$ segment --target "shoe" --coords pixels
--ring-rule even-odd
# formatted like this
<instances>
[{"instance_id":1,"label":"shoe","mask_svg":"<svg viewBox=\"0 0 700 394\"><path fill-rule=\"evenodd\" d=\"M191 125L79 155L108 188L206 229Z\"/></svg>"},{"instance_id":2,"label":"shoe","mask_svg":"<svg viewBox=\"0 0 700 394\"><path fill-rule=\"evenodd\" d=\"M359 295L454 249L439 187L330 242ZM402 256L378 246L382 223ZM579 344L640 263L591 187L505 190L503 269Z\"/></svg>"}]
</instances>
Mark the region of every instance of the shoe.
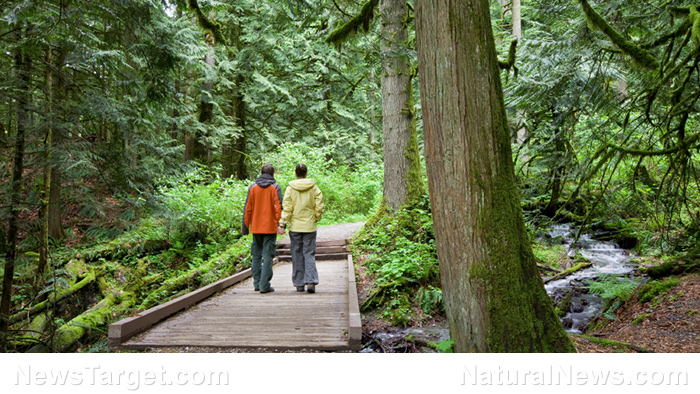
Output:
<instances>
[{"instance_id":1,"label":"shoe","mask_svg":"<svg viewBox=\"0 0 700 394\"><path fill-rule=\"evenodd\" d=\"M266 291L260 291L261 294L274 292L275 291L273 287L268 287L270 288Z\"/></svg>"},{"instance_id":2,"label":"shoe","mask_svg":"<svg viewBox=\"0 0 700 394\"><path fill-rule=\"evenodd\" d=\"M256 287L255 286L254 291L259 292L260 290L260 289Z\"/></svg>"},{"instance_id":3,"label":"shoe","mask_svg":"<svg viewBox=\"0 0 700 394\"><path fill-rule=\"evenodd\" d=\"M313 284L308 284L306 285L307 289L307 292L310 293L315 293L315 285Z\"/></svg>"},{"instance_id":4,"label":"shoe","mask_svg":"<svg viewBox=\"0 0 700 394\"><path fill-rule=\"evenodd\" d=\"M303 292L305 291L305 287L303 286L297 286L296 289L297 292Z\"/></svg>"}]
</instances>

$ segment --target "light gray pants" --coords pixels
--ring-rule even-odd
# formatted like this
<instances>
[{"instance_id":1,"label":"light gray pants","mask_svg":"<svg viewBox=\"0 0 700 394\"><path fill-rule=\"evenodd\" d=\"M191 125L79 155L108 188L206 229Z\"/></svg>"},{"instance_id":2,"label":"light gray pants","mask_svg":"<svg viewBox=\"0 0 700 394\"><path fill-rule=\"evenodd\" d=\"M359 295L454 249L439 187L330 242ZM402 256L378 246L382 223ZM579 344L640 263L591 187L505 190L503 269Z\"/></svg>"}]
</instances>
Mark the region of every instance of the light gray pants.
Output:
<instances>
[{"instance_id":1,"label":"light gray pants","mask_svg":"<svg viewBox=\"0 0 700 394\"><path fill-rule=\"evenodd\" d=\"M292 264L293 268L292 277L294 287L300 287L306 284L318 284L319 280L315 257L316 251L316 232L309 233L293 232L289 232L291 244Z\"/></svg>"}]
</instances>

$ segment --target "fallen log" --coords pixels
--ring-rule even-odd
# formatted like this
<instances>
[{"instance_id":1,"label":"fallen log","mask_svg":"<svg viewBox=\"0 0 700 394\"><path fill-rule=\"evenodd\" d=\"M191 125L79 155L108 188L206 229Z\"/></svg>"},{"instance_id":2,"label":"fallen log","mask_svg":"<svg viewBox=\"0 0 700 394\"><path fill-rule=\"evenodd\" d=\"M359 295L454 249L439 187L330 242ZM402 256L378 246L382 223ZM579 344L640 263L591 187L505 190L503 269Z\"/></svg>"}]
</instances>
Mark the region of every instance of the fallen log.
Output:
<instances>
[{"instance_id":1,"label":"fallen log","mask_svg":"<svg viewBox=\"0 0 700 394\"><path fill-rule=\"evenodd\" d=\"M69 288L58 294L56 294L48 299L26 310L16 313L10 317L10 326L22 319L28 319L33 316L58 303L77 292L103 275L103 271L90 271L82 280Z\"/></svg>"},{"instance_id":2,"label":"fallen log","mask_svg":"<svg viewBox=\"0 0 700 394\"><path fill-rule=\"evenodd\" d=\"M555 280L562 279L582 269L588 268L588 267L592 266L592 263L588 262L584 263L580 263L558 274L548 278L544 279L544 283L548 283Z\"/></svg>"},{"instance_id":3,"label":"fallen log","mask_svg":"<svg viewBox=\"0 0 700 394\"><path fill-rule=\"evenodd\" d=\"M109 324L114 316L121 315L134 305L136 300L133 292L125 292L121 293L115 292L105 298L97 304L57 329L53 337L49 340L48 344L50 349L56 352L61 352L65 351L71 347L90 330L105 327Z\"/></svg>"},{"instance_id":4,"label":"fallen log","mask_svg":"<svg viewBox=\"0 0 700 394\"><path fill-rule=\"evenodd\" d=\"M647 274L654 279L658 279L674 275L687 274L700 271L700 262L669 261L656 266L645 268L641 268L640 271Z\"/></svg>"},{"instance_id":5,"label":"fallen log","mask_svg":"<svg viewBox=\"0 0 700 394\"><path fill-rule=\"evenodd\" d=\"M537 264L537 267L542 271L547 271L557 273L561 273L562 271L545 265L539 264Z\"/></svg>"}]
</instances>

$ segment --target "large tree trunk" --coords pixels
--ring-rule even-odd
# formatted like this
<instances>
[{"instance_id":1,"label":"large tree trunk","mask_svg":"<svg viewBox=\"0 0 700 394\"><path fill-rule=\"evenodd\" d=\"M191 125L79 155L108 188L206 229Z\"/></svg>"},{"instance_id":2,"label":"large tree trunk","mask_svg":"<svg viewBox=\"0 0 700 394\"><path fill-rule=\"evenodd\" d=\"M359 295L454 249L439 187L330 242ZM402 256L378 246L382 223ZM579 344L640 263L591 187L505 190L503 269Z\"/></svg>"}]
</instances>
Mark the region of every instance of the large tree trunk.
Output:
<instances>
[{"instance_id":1,"label":"large tree trunk","mask_svg":"<svg viewBox=\"0 0 700 394\"><path fill-rule=\"evenodd\" d=\"M247 171L245 163L246 155L246 147L247 143L245 134L246 120L245 104L242 93L243 77L239 74L236 79L236 91L231 102L233 115L241 133L233 137L228 142L223 148L223 177L227 178L232 176L236 179L242 180L247 178Z\"/></svg>"},{"instance_id":2,"label":"large tree trunk","mask_svg":"<svg viewBox=\"0 0 700 394\"><path fill-rule=\"evenodd\" d=\"M2 294L0 302L0 352L6 352L7 348L8 333L12 302L11 298L12 294L19 226L19 214L21 210L22 192L22 178L24 161L25 135L29 125L29 103L31 98L30 87L31 57L18 48L14 54L15 68L17 76L19 94L17 98L17 129L14 147L14 158L10 202L10 213L8 225L7 243L5 253L5 263Z\"/></svg>"},{"instance_id":3,"label":"large tree trunk","mask_svg":"<svg viewBox=\"0 0 700 394\"><path fill-rule=\"evenodd\" d=\"M246 156L247 158L247 143L245 127L246 127L246 108L243 95L244 83L244 78L242 74L238 73L235 84L231 106L233 116L241 133L230 139L223 149L223 178L233 176L237 179L242 180L247 179ZM239 24L234 26L231 39L238 52L243 49L243 43L240 38L242 32L242 28Z\"/></svg>"},{"instance_id":4,"label":"large tree trunk","mask_svg":"<svg viewBox=\"0 0 700 394\"><path fill-rule=\"evenodd\" d=\"M52 239L61 240L64 238L62 222L62 204L61 195L62 171L56 160L52 159L50 178L48 216L48 234ZM54 75L52 80L53 84L54 102L53 117L65 120L65 104L67 93L67 86L61 74L65 64L66 50L63 48L56 48L56 55L54 59ZM62 128L53 128L52 133L51 150L59 149L64 137Z\"/></svg>"},{"instance_id":5,"label":"large tree trunk","mask_svg":"<svg viewBox=\"0 0 700 394\"><path fill-rule=\"evenodd\" d=\"M53 58L52 47L49 45L46 50L46 63L47 65L45 78L47 101L46 113L48 118L46 131L44 141L44 156L43 154L44 166L43 179L40 190L40 200L41 202L39 215L40 221L40 243L39 262L35 279L35 285L39 286L43 285L43 274L48 264L49 250L49 200L51 181L52 142L53 134L53 113L54 105L53 101L54 97L53 74L52 68Z\"/></svg>"},{"instance_id":6,"label":"large tree trunk","mask_svg":"<svg viewBox=\"0 0 700 394\"><path fill-rule=\"evenodd\" d=\"M574 351L571 342L554 313L551 301L545 292L526 233L514 178L510 141L487 0L465 0L458 2L446 0L418 0L416 4L416 29L427 166L438 256L447 314L455 350L461 352L541 352Z\"/></svg>"},{"instance_id":7,"label":"large tree trunk","mask_svg":"<svg viewBox=\"0 0 700 394\"><path fill-rule=\"evenodd\" d=\"M382 64L382 75L381 79L382 91L384 169L383 195L388 208L392 211L396 211L407 199L410 180L408 175L412 165L420 169L419 158L409 152L411 138L415 138L412 132L413 118L413 104L411 100L411 73L409 60L405 51L408 32L405 22L407 14L406 0L382 0L380 4L381 24L380 32Z\"/></svg>"}]
</instances>

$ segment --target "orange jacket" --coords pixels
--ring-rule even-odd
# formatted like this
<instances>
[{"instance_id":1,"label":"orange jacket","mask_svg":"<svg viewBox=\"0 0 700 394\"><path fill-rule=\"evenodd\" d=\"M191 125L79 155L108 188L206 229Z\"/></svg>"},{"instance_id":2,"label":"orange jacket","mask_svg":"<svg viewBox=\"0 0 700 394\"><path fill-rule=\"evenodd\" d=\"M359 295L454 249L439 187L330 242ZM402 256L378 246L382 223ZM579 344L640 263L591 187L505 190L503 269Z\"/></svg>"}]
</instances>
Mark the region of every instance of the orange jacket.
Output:
<instances>
[{"instance_id":1,"label":"orange jacket","mask_svg":"<svg viewBox=\"0 0 700 394\"><path fill-rule=\"evenodd\" d=\"M256 184L250 190L244 216L244 221L250 232L254 234L276 234L281 214L281 206L277 194L277 189L273 186L269 186L264 188Z\"/></svg>"}]
</instances>

